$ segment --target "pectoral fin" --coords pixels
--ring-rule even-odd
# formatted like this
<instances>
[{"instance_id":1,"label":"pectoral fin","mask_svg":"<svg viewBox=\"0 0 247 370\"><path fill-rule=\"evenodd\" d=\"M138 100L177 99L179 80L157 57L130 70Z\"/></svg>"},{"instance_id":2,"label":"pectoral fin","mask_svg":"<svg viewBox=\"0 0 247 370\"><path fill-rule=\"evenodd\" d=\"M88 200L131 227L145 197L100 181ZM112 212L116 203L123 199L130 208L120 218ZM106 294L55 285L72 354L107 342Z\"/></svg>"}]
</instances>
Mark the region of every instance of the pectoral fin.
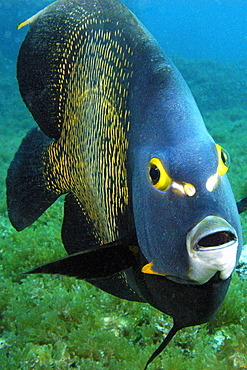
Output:
<instances>
[{"instance_id":1,"label":"pectoral fin","mask_svg":"<svg viewBox=\"0 0 247 370\"><path fill-rule=\"evenodd\" d=\"M241 213L246 211L247 209L247 197L245 197L245 198L241 200L238 203L237 201L237 206L239 214L241 214Z\"/></svg>"},{"instance_id":2,"label":"pectoral fin","mask_svg":"<svg viewBox=\"0 0 247 370\"><path fill-rule=\"evenodd\" d=\"M92 250L88 250L77 253L40 266L24 273L38 273L59 274L76 277L80 279L98 279L108 277L131 267L132 267L135 261L135 255L132 247L129 247L121 243L114 242L98 247Z\"/></svg>"}]
</instances>

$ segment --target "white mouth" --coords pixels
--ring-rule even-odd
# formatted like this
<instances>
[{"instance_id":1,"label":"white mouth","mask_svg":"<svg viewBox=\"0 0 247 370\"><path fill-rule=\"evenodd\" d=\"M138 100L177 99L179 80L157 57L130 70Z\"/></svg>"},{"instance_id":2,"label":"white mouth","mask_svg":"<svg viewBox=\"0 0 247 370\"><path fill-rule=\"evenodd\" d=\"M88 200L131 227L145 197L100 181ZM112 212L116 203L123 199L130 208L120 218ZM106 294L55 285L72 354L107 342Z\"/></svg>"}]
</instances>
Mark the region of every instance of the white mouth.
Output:
<instances>
[{"instance_id":1,"label":"white mouth","mask_svg":"<svg viewBox=\"0 0 247 370\"><path fill-rule=\"evenodd\" d=\"M235 230L225 219L215 216L208 216L200 222L187 234L186 241L189 258L190 271L189 272L189 278L200 284L204 284L214 276L216 272L220 271L220 278L223 280L227 279L232 273L235 267L238 244L238 238Z\"/></svg>"}]
</instances>

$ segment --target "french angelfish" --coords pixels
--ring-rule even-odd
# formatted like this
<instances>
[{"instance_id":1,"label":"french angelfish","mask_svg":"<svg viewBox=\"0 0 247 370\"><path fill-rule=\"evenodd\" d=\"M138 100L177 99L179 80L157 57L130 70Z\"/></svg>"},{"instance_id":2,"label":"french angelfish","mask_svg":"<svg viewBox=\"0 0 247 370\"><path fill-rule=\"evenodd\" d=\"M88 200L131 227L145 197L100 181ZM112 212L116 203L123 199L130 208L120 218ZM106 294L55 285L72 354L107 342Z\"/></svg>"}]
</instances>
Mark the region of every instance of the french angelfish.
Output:
<instances>
[{"instance_id":1,"label":"french angelfish","mask_svg":"<svg viewBox=\"0 0 247 370\"><path fill-rule=\"evenodd\" d=\"M226 175L229 160L226 151L214 141L207 131L200 113L189 89L178 71L146 29L129 10L116 0L58 0L22 24L30 24L30 28L20 49L17 66L17 75L21 95L39 127L31 130L23 140L8 170L7 183L7 200L9 217L14 227L19 231L30 225L62 194L66 194L62 232L63 245L70 256L33 269L29 273L57 273L86 279L96 286L118 297L134 301L147 302L159 310L173 317L174 325L165 340L149 359L145 368L165 347L179 329L207 322L216 314L226 294L232 274L241 252L242 240L238 210Z\"/></svg>"}]
</instances>

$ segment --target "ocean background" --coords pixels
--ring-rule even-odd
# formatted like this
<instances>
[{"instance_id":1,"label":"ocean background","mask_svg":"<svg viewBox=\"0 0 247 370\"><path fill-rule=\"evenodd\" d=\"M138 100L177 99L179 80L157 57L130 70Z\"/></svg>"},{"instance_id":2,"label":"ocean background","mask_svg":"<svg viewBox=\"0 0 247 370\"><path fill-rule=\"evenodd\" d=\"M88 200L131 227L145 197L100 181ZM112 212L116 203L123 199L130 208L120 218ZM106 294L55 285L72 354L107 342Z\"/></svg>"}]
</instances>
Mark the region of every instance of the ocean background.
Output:
<instances>
[{"instance_id":1,"label":"ocean background","mask_svg":"<svg viewBox=\"0 0 247 370\"><path fill-rule=\"evenodd\" d=\"M31 226L20 233L16 232L9 223L6 210L5 181L7 169L22 139L30 128L35 124L19 94L16 78L16 60L21 43L27 31L27 27L17 31L17 25L50 3L45 0L0 0L0 202L0 370L31 369L138 370L143 368L152 351L156 348L171 325L171 319L147 305L120 300L98 290L87 283L72 278L43 276L22 276L22 272L40 264L66 255L61 242L60 232L63 215L63 200L61 199ZM231 167L228 173L237 201L247 195L247 2L242 0L126 0L124 2L142 21L159 42L163 49L174 61L192 90L207 126L214 139L231 154ZM214 369L235 370L247 369L247 285L243 263L234 275L230 289L223 305L216 318L207 324L185 329L178 334L166 350L150 366L150 370L185 370ZM247 236L247 217L244 213L241 217L245 241Z\"/></svg>"}]
</instances>

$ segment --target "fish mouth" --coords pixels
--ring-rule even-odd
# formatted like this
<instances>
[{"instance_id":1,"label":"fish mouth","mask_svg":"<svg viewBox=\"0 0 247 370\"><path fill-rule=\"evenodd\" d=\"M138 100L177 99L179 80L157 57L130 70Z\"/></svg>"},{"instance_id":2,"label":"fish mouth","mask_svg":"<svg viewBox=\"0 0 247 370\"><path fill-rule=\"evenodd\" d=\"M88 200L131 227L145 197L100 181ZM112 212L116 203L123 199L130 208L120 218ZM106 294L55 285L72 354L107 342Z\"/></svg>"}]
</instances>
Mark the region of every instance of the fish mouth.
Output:
<instances>
[{"instance_id":1,"label":"fish mouth","mask_svg":"<svg viewBox=\"0 0 247 370\"><path fill-rule=\"evenodd\" d=\"M220 272L219 276L223 280L227 279L232 273L235 267L238 245L238 238L235 229L223 218L216 216L207 216L194 227L187 235L186 240L187 250L189 257L189 272L188 277L197 284L204 284L214 276L218 272Z\"/></svg>"},{"instance_id":2,"label":"fish mouth","mask_svg":"<svg viewBox=\"0 0 247 370\"><path fill-rule=\"evenodd\" d=\"M235 242L236 240L236 235L234 235L231 231L227 231L223 230L222 231L218 231L214 233L207 235L199 240L194 247L194 249L202 251L204 250L207 252L209 247L212 252L212 250L216 250L220 248L225 248L229 246L229 242L231 244Z\"/></svg>"}]
</instances>

